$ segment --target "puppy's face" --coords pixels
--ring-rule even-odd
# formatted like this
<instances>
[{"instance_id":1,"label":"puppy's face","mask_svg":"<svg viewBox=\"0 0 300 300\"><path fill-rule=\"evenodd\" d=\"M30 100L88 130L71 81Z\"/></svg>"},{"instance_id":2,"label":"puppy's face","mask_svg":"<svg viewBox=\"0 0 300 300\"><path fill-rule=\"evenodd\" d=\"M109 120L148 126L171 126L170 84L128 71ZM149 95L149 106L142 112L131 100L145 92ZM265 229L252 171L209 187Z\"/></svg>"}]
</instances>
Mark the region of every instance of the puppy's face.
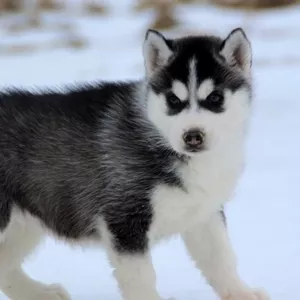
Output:
<instances>
[{"instance_id":1,"label":"puppy's face","mask_svg":"<svg viewBox=\"0 0 300 300\"><path fill-rule=\"evenodd\" d=\"M249 105L251 98L250 70L251 66L251 50L250 43L241 29L236 29L224 40L214 37L190 37L174 40L167 40L160 33L150 30L147 34L144 46L144 52L146 71L148 81L147 110L149 118L159 130L172 148L178 153L191 156L196 155L204 150L210 150L229 142L242 132L249 112Z\"/></svg>"}]
</instances>

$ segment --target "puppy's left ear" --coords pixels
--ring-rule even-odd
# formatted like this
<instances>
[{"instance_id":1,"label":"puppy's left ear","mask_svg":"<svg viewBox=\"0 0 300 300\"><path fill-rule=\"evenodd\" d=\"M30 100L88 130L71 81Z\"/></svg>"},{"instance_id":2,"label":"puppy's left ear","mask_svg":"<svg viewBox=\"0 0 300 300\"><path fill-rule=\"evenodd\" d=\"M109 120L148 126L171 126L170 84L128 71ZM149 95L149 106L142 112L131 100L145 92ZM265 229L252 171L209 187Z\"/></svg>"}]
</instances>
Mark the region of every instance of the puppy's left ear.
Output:
<instances>
[{"instance_id":1,"label":"puppy's left ear","mask_svg":"<svg viewBox=\"0 0 300 300\"><path fill-rule=\"evenodd\" d=\"M220 53L226 60L230 65L239 67L240 69L246 73L250 73L252 64L252 52L251 45L245 33L241 28L236 28L238 29L233 30L223 42L221 46L221 50Z\"/></svg>"}]
</instances>

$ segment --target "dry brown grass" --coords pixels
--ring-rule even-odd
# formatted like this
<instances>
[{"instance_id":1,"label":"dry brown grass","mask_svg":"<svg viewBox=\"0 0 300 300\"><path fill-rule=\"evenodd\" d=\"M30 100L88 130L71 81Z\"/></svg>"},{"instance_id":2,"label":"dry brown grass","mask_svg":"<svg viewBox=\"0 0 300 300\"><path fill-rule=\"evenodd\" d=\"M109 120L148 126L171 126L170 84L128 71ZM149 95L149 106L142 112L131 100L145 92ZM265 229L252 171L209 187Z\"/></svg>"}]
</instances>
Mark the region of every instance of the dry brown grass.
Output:
<instances>
[{"instance_id":1,"label":"dry brown grass","mask_svg":"<svg viewBox=\"0 0 300 300\"><path fill-rule=\"evenodd\" d=\"M70 36L66 41L65 46L69 48L71 48L77 50L81 49L86 48L88 44L86 40L82 37L78 36Z\"/></svg>"},{"instance_id":2,"label":"dry brown grass","mask_svg":"<svg viewBox=\"0 0 300 300\"><path fill-rule=\"evenodd\" d=\"M164 2L164 0L138 0L134 7L135 10L137 11L141 11L152 8L155 8L159 2ZM183 4L198 3L196 2L200 3L204 1L210 1L208 0L170 0L169 2L170 2L174 5L179 4Z\"/></svg>"},{"instance_id":3,"label":"dry brown grass","mask_svg":"<svg viewBox=\"0 0 300 300\"><path fill-rule=\"evenodd\" d=\"M9 12L18 12L22 10L23 8L23 2L20 0L0 0L0 11Z\"/></svg>"},{"instance_id":4,"label":"dry brown grass","mask_svg":"<svg viewBox=\"0 0 300 300\"><path fill-rule=\"evenodd\" d=\"M87 1L84 6L84 10L89 14L100 15L106 14L108 12L108 8L103 4L97 3L95 3L91 1L89 2Z\"/></svg>"},{"instance_id":5,"label":"dry brown grass","mask_svg":"<svg viewBox=\"0 0 300 300\"><path fill-rule=\"evenodd\" d=\"M24 0L0 0L0 11L9 12L20 12L25 9L24 8ZM64 1L56 0L38 0L37 3L37 9L44 10L58 10L64 8Z\"/></svg>"},{"instance_id":6,"label":"dry brown grass","mask_svg":"<svg viewBox=\"0 0 300 300\"><path fill-rule=\"evenodd\" d=\"M279 8L287 6L296 5L294 4L300 3L300 0L211 0L212 3L215 4L226 7L231 8L237 9L258 10L266 9Z\"/></svg>"},{"instance_id":7,"label":"dry brown grass","mask_svg":"<svg viewBox=\"0 0 300 300\"><path fill-rule=\"evenodd\" d=\"M155 19L151 25L150 26L151 28L156 29L162 30L166 29L170 29L178 25L179 23L177 19L176 18L174 10L175 9L175 5L174 1L166 0L156 0L154 8L155 12Z\"/></svg>"},{"instance_id":8,"label":"dry brown grass","mask_svg":"<svg viewBox=\"0 0 300 300\"><path fill-rule=\"evenodd\" d=\"M134 6L134 10L138 11L142 11L148 9L153 8L154 4L153 5L153 1L149 0L138 0L136 4Z\"/></svg>"},{"instance_id":9,"label":"dry brown grass","mask_svg":"<svg viewBox=\"0 0 300 300\"><path fill-rule=\"evenodd\" d=\"M63 49L68 48L74 50L80 50L86 48L88 45L87 41L83 37L77 36L69 36L64 39L58 39L42 43L37 44L31 43L17 43L6 45L1 45L0 50L0 55L6 55L11 56L29 53L34 53L42 51L50 51L56 49Z\"/></svg>"},{"instance_id":10,"label":"dry brown grass","mask_svg":"<svg viewBox=\"0 0 300 300\"><path fill-rule=\"evenodd\" d=\"M18 22L12 23L6 26L4 29L8 32L13 34L32 29L40 28L42 27L42 23L40 18L39 15L31 15L27 18Z\"/></svg>"},{"instance_id":11,"label":"dry brown grass","mask_svg":"<svg viewBox=\"0 0 300 300\"><path fill-rule=\"evenodd\" d=\"M0 54L3 55L17 55L21 53L29 53L35 50L36 48L36 47L30 44L21 44L17 45L11 45L3 46L3 44L0 48Z\"/></svg>"},{"instance_id":12,"label":"dry brown grass","mask_svg":"<svg viewBox=\"0 0 300 300\"><path fill-rule=\"evenodd\" d=\"M183 4L188 4L197 2L197 0L174 0L175 2Z\"/></svg>"},{"instance_id":13,"label":"dry brown grass","mask_svg":"<svg viewBox=\"0 0 300 300\"><path fill-rule=\"evenodd\" d=\"M39 5L39 9L44 10L59 10L64 8L64 1L52 0L39 0L38 7Z\"/></svg>"}]
</instances>

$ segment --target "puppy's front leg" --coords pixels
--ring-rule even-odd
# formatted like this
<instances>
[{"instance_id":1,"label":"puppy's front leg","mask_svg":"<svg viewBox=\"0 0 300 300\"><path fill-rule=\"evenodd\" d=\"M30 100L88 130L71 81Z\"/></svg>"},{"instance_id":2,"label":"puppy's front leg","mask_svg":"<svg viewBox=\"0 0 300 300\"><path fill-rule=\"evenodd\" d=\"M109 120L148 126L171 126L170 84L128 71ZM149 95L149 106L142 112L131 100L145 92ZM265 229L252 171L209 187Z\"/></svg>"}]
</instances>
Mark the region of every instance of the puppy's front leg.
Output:
<instances>
[{"instance_id":1,"label":"puppy's front leg","mask_svg":"<svg viewBox=\"0 0 300 300\"><path fill-rule=\"evenodd\" d=\"M102 238L106 248L109 259L114 270L114 277L116 278L123 300L161 300L156 289L156 274L153 266L149 249L147 234L150 223L140 221L143 220L147 220L147 214L143 215L141 211L135 215L129 211L125 214L131 217L125 222L119 217L114 215L103 224L102 229Z\"/></svg>"},{"instance_id":2,"label":"puppy's front leg","mask_svg":"<svg viewBox=\"0 0 300 300\"><path fill-rule=\"evenodd\" d=\"M187 248L191 256L195 261L198 267L219 296L220 296L222 300L265 300L269 299L267 295L264 292L250 289L240 278L237 271L237 266L235 256L229 240L223 216L219 213L215 213L210 220L210 221L204 224L198 224L183 234L183 238Z\"/></svg>"},{"instance_id":3,"label":"puppy's front leg","mask_svg":"<svg viewBox=\"0 0 300 300\"><path fill-rule=\"evenodd\" d=\"M114 268L114 275L118 283L122 296L124 300L159 300L160 298L156 290L156 277L154 269L151 260L149 253L133 253L131 254L127 253L125 254L114 251L110 255L110 259L111 263Z\"/></svg>"}]
</instances>

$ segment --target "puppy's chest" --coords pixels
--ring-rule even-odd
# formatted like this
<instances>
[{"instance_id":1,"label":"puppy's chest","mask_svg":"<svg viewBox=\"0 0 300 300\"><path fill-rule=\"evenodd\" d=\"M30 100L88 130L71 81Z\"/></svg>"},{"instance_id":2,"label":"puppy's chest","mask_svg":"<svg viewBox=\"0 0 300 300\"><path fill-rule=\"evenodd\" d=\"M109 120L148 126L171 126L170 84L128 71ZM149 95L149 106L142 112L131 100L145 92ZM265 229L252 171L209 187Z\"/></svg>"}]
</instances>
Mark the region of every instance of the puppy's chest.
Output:
<instances>
[{"instance_id":1,"label":"puppy's chest","mask_svg":"<svg viewBox=\"0 0 300 300\"><path fill-rule=\"evenodd\" d=\"M221 209L222 205L229 200L233 193L243 165L239 162L218 164L217 162L209 161L204 162L197 162L186 166L179 170L179 175L183 183L183 188L168 186L163 184L158 186L153 193L152 202L154 213L153 221L150 232L151 238L155 240L175 234L183 231L196 222L204 222L213 213Z\"/></svg>"}]
</instances>

